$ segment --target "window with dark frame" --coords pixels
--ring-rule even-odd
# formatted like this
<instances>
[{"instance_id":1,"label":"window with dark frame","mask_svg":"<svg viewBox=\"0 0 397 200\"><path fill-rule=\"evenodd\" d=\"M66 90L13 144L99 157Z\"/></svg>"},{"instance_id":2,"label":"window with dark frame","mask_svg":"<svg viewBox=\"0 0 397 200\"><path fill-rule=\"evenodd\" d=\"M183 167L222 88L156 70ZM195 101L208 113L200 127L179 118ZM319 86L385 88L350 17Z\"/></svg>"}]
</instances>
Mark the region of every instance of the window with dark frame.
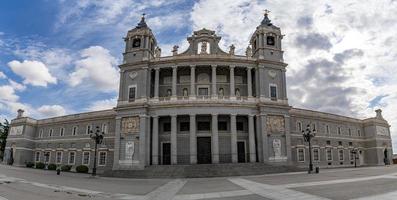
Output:
<instances>
[{"instance_id":1,"label":"window with dark frame","mask_svg":"<svg viewBox=\"0 0 397 200\"><path fill-rule=\"evenodd\" d=\"M182 131L189 131L190 129L190 122L180 122L179 127L180 125L179 130Z\"/></svg>"},{"instance_id":2,"label":"window with dark frame","mask_svg":"<svg viewBox=\"0 0 397 200\"><path fill-rule=\"evenodd\" d=\"M132 47L135 48L142 46L141 45L141 39L139 38L135 38L134 40L133 38Z\"/></svg>"},{"instance_id":3,"label":"window with dark frame","mask_svg":"<svg viewBox=\"0 0 397 200\"><path fill-rule=\"evenodd\" d=\"M209 131L211 129L210 122L200 121L202 122L198 122L197 125L197 130L200 131Z\"/></svg>"},{"instance_id":4,"label":"window with dark frame","mask_svg":"<svg viewBox=\"0 0 397 200\"><path fill-rule=\"evenodd\" d=\"M221 131L227 131L227 122L225 121L218 121L218 130Z\"/></svg>"},{"instance_id":5,"label":"window with dark frame","mask_svg":"<svg viewBox=\"0 0 397 200\"><path fill-rule=\"evenodd\" d=\"M329 140L327 140L326 143L327 145L331 145L331 141Z\"/></svg>"},{"instance_id":6,"label":"window with dark frame","mask_svg":"<svg viewBox=\"0 0 397 200\"><path fill-rule=\"evenodd\" d=\"M236 127L237 131L244 131L244 123L242 122L236 122Z\"/></svg>"},{"instance_id":7,"label":"window with dark frame","mask_svg":"<svg viewBox=\"0 0 397 200\"><path fill-rule=\"evenodd\" d=\"M167 122L165 123L163 123L163 131L166 132L170 132L171 130L171 123Z\"/></svg>"},{"instance_id":8,"label":"window with dark frame","mask_svg":"<svg viewBox=\"0 0 397 200\"><path fill-rule=\"evenodd\" d=\"M129 102L134 102L136 97L136 87L130 87L129 90Z\"/></svg>"},{"instance_id":9,"label":"window with dark frame","mask_svg":"<svg viewBox=\"0 0 397 200\"><path fill-rule=\"evenodd\" d=\"M274 46L275 44L275 37L273 36L267 36L266 39L267 46L268 45Z\"/></svg>"},{"instance_id":10,"label":"window with dark frame","mask_svg":"<svg viewBox=\"0 0 397 200\"><path fill-rule=\"evenodd\" d=\"M270 86L270 96L272 100L276 100L277 98L277 87L275 86Z\"/></svg>"}]
</instances>

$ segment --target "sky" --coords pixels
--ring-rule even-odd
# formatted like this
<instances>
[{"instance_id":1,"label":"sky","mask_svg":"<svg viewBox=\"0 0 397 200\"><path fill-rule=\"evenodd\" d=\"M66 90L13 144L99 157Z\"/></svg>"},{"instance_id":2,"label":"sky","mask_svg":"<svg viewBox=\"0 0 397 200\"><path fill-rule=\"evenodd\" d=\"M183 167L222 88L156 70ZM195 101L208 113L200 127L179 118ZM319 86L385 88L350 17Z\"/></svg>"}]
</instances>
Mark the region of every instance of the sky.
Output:
<instances>
[{"instance_id":1,"label":"sky","mask_svg":"<svg viewBox=\"0 0 397 200\"><path fill-rule=\"evenodd\" d=\"M375 109L382 108L384 118L389 121L395 148L397 147L397 51L397 0L320 0L314 1L270 0L199 0L193 1L173 0L19 0L0 1L0 118L13 119L16 115L16 110L22 108L28 116L39 119L55 116L112 108L116 105L119 80L118 64L121 63L124 46L123 38L130 29L134 28L139 21L142 13L146 13L147 23L154 33L164 56L170 55L172 46L179 45L181 52L189 46L186 39L195 30L205 28L214 30L222 39L219 45L226 51L231 44L235 45L237 54L243 54L249 43L249 38L261 21L265 9L271 10L269 17L285 36L283 40L284 60L288 63L287 72L288 95L290 106L333 113L362 119L375 116Z\"/></svg>"}]
</instances>

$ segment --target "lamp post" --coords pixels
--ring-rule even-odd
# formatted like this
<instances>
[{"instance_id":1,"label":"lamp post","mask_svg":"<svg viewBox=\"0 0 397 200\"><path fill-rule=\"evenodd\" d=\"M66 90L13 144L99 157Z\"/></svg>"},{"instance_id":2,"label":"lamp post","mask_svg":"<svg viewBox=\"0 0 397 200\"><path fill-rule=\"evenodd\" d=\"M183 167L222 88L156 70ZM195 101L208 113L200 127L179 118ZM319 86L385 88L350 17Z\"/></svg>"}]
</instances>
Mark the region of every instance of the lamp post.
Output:
<instances>
[{"instance_id":1,"label":"lamp post","mask_svg":"<svg viewBox=\"0 0 397 200\"><path fill-rule=\"evenodd\" d=\"M350 151L353 153L354 157L354 166L356 169L357 165L357 162L356 164L358 151L357 149L354 149Z\"/></svg>"},{"instance_id":2,"label":"lamp post","mask_svg":"<svg viewBox=\"0 0 397 200\"><path fill-rule=\"evenodd\" d=\"M311 131L311 128L309 124L308 124L306 129L301 131L303 132L302 133L305 141L309 143L309 161L310 161L309 165L309 169L308 173L310 174L313 170L312 156L311 147L311 140L314 136L315 138L316 131L314 127Z\"/></svg>"},{"instance_id":3,"label":"lamp post","mask_svg":"<svg viewBox=\"0 0 397 200\"><path fill-rule=\"evenodd\" d=\"M96 176L96 170L97 154L97 145L102 143L103 139L105 133L101 131L99 127L97 125L95 133L93 130L90 130L90 138L94 140L95 142L95 147L94 160L94 164L92 172L92 176Z\"/></svg>"}]
</instances>

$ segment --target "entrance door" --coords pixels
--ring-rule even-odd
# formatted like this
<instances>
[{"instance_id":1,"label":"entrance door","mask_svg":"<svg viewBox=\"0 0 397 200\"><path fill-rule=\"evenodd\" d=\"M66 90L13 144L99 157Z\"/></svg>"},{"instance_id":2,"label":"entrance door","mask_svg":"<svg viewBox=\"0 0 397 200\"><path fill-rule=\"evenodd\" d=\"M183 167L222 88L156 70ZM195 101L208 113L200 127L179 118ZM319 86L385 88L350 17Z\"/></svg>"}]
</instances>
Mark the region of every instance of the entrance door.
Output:
<instances>
[{"instance_id":1,"label":"entrance door","mask_svg":"<svg viewBox=\"0 0 397 200\"><path fill-rule=\"evenodd\" d=\"M211 137L198 137L197 140L197 158L198 164L208 164L212 163L211 154Z\"/></svg>"},{"instance_id":2,"label":"entrance door","mask_svg":"<svg viewBox=\"0 0 397 200\"><path fill-rule=\"evenodd\" d=\"M237 142L238 157L238 161L239 163L243 163L246 162L246 157L245 146L245 142L241 141L242 142Z\"/></svg>"},{"instance_id":3,"label":"entrance door","mask_svg":"<svg viewBox=\"0 0 397 200\"><path fill-rule=\"evenodd\" d=\"M162 164L165 165L170 165L171 163L171 144L169 143L163 143L162 146Z\"/></svg>"}]
</instances>

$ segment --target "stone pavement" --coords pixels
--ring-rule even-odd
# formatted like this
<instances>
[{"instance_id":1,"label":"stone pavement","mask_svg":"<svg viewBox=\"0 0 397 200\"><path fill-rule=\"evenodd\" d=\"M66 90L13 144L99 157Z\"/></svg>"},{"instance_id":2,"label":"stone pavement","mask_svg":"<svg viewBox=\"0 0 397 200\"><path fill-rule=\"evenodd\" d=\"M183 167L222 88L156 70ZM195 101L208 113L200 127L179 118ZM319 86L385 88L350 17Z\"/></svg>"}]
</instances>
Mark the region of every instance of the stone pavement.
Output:
<instances>
[{"instance_id":1,"label":"stone pavement","mask_svg":"<svg viewBox=\"0 0 397 200\"><path fill-rule=\"evenodd\" d=\"M397 166L348 169L335 169L321 170L320 174L307 174L302 172L255 176L212 178L180 179L144 179L100 178L91 178L87 174L64 173L60 176L55 175L55 172L4 166L0 166L0 200L28 199L30 200L41 199L98 199L145 200L231 200L235 199L244 200L270 199L277 200L297 200L353 199L361 200L380 199L397 199Z\"/></svg>"}]
</instances>

